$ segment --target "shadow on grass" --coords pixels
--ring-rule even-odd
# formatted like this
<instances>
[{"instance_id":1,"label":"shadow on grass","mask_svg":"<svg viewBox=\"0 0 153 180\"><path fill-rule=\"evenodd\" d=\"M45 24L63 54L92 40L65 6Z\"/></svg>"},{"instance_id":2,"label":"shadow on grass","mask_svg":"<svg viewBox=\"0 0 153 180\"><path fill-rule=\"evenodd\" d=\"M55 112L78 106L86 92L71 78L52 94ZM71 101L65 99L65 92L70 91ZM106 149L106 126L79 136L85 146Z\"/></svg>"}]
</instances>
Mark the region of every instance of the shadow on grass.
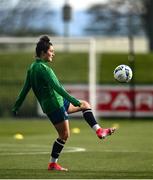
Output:
<instances>
[{"instance_id":1,"label":"shadow on grass","mask_svg":"<svg viewBox=\"0 0 153 180\"><path fill-rule=\"evenodd\" d=\"M131 172L131 171L89 171L85 170L79 171L74 171L74 170L66 172L49 171L45 169L42 170L40 169L0 169L0 179L137 179L152 179L153 177L153 172L149 171L140 172L136 171Z\"/></svg>"}]
</instances>

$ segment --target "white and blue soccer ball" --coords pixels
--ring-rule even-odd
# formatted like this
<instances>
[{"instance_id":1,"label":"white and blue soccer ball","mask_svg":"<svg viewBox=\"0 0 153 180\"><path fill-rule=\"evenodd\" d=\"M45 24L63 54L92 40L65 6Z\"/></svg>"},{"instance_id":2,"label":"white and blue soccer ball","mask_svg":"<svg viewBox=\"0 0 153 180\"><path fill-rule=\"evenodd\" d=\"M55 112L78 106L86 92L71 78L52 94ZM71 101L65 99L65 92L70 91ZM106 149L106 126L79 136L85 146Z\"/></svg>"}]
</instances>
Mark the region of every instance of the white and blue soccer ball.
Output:
<instances>
[{"instance_id":1,"label":"white and blue soccer ball","mask_svg":"<svg viewBox=\"0 0 153 180\"><path fill-rule=\"evenodd\" d=\"M132 78L133 74L131 68L129 66L122 64L118 66L117 66L114 71L114 77L118 82L125 83L130 82L130 81Z\"/></svg>"}]
</instances>

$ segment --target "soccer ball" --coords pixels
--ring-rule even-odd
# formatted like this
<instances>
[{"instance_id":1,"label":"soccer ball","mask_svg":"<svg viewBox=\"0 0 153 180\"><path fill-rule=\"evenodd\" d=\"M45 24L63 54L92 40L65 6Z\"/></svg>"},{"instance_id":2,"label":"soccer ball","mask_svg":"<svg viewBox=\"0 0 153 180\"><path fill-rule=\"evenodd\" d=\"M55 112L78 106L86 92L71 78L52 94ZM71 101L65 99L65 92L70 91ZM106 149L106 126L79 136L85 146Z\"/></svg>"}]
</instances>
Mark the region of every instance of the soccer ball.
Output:
<instances>
[{"instance_id":1,"label":"soccer ball","mask_svg":"<svg viewBox=\"0 0 153 180\"><path fill-rule=\"evenodd\" d=\"M118 82L125 83L129 82L132 78L133 73L132 72L131 68L128 66L123 64L118 66L117 66L114 71L114 77Z\"/></svg>"}]
</instances>

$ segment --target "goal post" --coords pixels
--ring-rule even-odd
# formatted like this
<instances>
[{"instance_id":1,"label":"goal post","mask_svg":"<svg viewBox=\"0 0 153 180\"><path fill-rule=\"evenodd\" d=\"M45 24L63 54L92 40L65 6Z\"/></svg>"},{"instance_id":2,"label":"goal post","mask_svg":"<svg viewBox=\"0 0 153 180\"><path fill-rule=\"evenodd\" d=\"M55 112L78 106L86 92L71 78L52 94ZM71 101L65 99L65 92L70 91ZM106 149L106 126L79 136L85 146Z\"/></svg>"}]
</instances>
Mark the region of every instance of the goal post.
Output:
<instances>
[{"instance_id":1,"label":"goal post","mask_svg":"<svg viewBox=\"0 0 153 180\"><path fill-rule=\"evenodd\" d=\"M97 116L96 109L97 102L96 99L97 99L96 92L96 88L97 80L96 82L97 77L96 79L97 75L97 70L96 55L96 43L95 39L89 39L89 100L93 110L93 112L95 115L96 116Z\"/></svg>"}]
</instances>

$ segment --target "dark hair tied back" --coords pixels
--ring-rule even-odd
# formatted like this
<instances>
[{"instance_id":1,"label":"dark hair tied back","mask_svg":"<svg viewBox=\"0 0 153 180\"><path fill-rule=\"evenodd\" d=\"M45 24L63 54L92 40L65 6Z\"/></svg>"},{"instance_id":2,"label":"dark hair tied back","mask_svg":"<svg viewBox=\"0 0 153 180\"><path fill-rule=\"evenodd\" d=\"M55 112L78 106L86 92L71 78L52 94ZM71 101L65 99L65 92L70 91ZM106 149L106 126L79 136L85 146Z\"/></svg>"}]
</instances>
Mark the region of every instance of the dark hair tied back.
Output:
<instances>
[{"instance_id":1,"label":"dark hair tied back","mask_svg":"<svg viewBox=\"0 0 153 180\"><path fill-rule=\"evenodd\" d=\"M44 42L49 43L50 41L49 37L46 35L45 35L41 37L40 40L40 41Z\"/></svg>"},{"instance_id":2,"label":"dark hair tied back","mask_svg":"<svg viewBox=\"0 0 153 180\"><path fill-rule=\"evenodd\" d=\"M47 35L43 35L45 36L42 36L36 46L36 56L39 57L41 56L42 52L46 53L50 46L52 46L52 42L51 44L49 37Z\"/></svg>"}]
</instances>

